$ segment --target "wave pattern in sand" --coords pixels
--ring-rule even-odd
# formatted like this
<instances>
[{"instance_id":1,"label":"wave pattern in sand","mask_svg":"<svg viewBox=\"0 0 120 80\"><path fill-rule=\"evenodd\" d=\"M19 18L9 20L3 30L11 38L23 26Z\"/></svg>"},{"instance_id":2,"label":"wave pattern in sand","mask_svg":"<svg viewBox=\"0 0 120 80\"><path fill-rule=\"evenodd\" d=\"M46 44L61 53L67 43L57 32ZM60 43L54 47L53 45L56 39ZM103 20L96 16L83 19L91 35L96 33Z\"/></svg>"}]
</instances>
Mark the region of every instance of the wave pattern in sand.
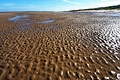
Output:
<instances>
[{"instance_id":1,"label":"wave pattern in sand","mask_svg":"<svg viewBox=\"0 0 120 80\"><path fill-rule=\"evenodd\" d=\"M62 14L42 12L30 12L22 13L24 12L18 13L11 13L4 15L0 15L0 70L0 80L116 80L117 76L120 72L120 32L119 34L120 28L120 21L119 17L105 16L90 15L78 14ZM30 15L29 17L25 17L22 19L30 19L28 20L15 22L7 20L8 18L13 17L17 15L23 15L25 14ZM55 22L47 23L35 23L37 22L46 21L49 20L56 20ZM27 26L27 29L25 30L18 29L22 27L21 26L20 24L24 24L25 23L29 23L24 25L25 29Z\"/></svg>"}]
</instances>

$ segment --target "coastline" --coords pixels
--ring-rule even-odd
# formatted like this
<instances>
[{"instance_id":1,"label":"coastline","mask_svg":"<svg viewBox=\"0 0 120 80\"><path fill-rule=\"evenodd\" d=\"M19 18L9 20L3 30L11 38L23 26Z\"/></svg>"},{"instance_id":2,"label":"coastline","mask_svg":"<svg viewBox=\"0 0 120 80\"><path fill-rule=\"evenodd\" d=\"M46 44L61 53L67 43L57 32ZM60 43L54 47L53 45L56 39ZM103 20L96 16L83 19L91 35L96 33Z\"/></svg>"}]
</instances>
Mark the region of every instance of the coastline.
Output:
<instances>
[{"instance_id":1,"label":"coastline","mask_svg":"<svg viewBox=\"0 0 120 80\"><path fill-rule=\"evenodd\" d=\"M77 11L73 11L76 12L99 12L112 13L120 13L120 10L115 9L113 10L89 10Z\"/></svg>"}]
</instances>

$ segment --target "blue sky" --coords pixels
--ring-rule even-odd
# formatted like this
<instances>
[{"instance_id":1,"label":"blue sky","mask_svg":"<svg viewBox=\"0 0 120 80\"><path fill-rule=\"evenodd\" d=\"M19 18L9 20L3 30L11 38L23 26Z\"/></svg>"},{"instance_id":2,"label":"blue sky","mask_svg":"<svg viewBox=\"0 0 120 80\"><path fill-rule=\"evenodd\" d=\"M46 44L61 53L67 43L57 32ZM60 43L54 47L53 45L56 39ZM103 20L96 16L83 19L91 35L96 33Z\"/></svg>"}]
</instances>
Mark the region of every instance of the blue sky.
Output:
<instances>
[{"instance_id":1,"label":"blue sky","mask_svg":"<svg viewBox=\"0 0 120 80\"><path fill-rule=\"evenodd\" d=\"M91 8L98 7L107 6L116 5L120 4L120 0L0 0L0 11L62 11L71 10L82 9Z\"/></svg>"}]
</instances>

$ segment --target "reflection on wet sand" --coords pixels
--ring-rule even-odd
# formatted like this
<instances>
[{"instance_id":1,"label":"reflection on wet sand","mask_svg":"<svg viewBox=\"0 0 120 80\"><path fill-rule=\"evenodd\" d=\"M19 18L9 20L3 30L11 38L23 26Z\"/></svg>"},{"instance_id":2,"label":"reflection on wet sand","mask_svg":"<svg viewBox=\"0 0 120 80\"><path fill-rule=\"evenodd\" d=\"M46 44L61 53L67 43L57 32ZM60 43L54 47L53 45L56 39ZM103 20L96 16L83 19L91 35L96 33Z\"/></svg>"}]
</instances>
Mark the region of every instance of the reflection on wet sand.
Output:
<instances>
[{"instance_id":1,"label":"reflection on wet sand","mask_svg":"<svg viewBox=\"0 0 120 80\"><path fill-rule=\"evenodd\" d=\"M120 21L119 16L94 15L88 14L90 15L84 14L68 14L45 12L20 12L9 15L1 16L0 23L0 32L10 31L6 34L0 33L0 79L3 80L15 80L19 79L24 80L115 80L119 79L120 69L120 32L119 34L120 28ZM7 19L19 14L24 15L30 15L27 17L22 17L15 19L17 22L12 21L8 20L7 22ZM28 20L23 20L26 19Z\"/></svg>"},{"instance_id":2,"label":"reflection on wet sand","mask_svg":"<svg viewBox=\"0 0 120 80\"><path fill-rule=\"evenodd\" d=\"M19 22L19 24L21 27L15 28L14 30L25 31L29 30L29 28L31 28L30 25L32 25L32 24L36 24L36 23L42 23L43 25L44 23L51 23L51 22L55 22L55 20L39 21L39 22L34 22L34 23L27 23L27 22L25 22L27 20L27 21L30 21L30 22L34 20L30 20L30 19L23 19L23 18L26 18L27 17L27 18L29 17L29 15L26 15L25 14L20 16L15 16L15 17L8 18L9 21L13 21L13 22ZM40 32L44 32L41 29ZM54 26L52 29L55 28ZM2 31L1 33L3 33ZM46 29L48 29L46 28ZM22 19L21 18L22 18ZM20 21L20 22L19 21ZM29 25L29 26L28 26ZM51 28L51 27L50 27Z\"/></svg>"},{"instance_id":3,"label":"reflection on wet sand","mask_svg":"<svg viewBox=\"0 0 120 80\"><path fill-rule=\"evenodd\" d=\"M100 12L57 12L57 13L70 14L82 14L95 15L99 15L112 16L120 16L120 13L112 13Z\"/></svg>"},{"instance_id":4,"label":"reflection on wet sand","mask_svg":"<svg viewBox=\"0 0 120 80\"><path fill-rule=\"evenodd\" d=\"M20 16L21 15L13 17L12 18L8 18L8 20L16 22L18 21L25 20L30 20L28 19L20 19L22 18L29 17L29 15L22 15Z\"/></svg>"},{"instance_id":5,"label":"reflection on wet sand","mask_svg":"<svg viewBox=\"0 0 120 80\"><path fill-rule=\"evenodd\" d=\"M56 21L54 20L46 20L48 21L37 22L38 23L48 23Z\"/></svg>"},{"instance_id":6,"label":"reflection on wet sand","mask_svg":"<svg viewBox=\"0 0 120 80\"><path fill-rule=\"evenodd\" d=\"M54 20L48 20L48 21L36 22L39 23L48 23L56 21Z\"/></svg>"}]
</instances>

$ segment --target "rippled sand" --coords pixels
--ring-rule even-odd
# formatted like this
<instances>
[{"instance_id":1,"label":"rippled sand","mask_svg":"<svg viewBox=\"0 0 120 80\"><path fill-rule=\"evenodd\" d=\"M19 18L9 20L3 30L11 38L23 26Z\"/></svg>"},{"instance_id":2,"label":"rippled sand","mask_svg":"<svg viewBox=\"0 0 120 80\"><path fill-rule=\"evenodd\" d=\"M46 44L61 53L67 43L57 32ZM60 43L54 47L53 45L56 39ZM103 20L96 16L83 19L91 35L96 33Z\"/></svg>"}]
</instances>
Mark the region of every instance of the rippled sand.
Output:
<instances>
[{"instance_id":1,"label":"rippled sand","mask_svg":"<svg viewBox=\"0 0 120 80\"><path fill-rule=\"evenodd\" d=\"M45 12L18 12L14 13L0 13L0 80L115 80L119 79L117 77L120 72L120 17L118 16L104 16L100 15L78 14L68 14ZM14 17L17 15L29 15L29 17L23 17L22 20L16 22L8 20L8 18ZM48 21L50 20L54 20L54 22L44 23L39 23L37 22Z\"/></svg>"}]
</instances>

